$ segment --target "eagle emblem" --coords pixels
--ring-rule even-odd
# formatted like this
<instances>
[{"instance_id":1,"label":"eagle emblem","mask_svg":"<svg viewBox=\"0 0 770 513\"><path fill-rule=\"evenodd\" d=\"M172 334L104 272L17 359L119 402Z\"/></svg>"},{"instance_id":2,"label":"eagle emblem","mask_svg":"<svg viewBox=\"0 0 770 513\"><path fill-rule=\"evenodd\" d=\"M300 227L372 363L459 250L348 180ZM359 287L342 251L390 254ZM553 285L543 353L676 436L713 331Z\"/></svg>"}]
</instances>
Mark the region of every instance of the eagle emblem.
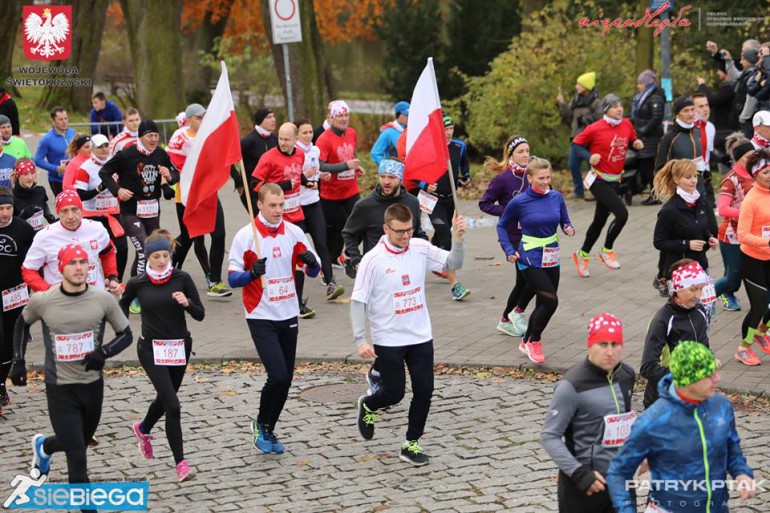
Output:
<instances>
[{"instance_id":1,"label":"eagle emblem","mask_svg":"<svg viewBox=\"0 0 770 513\"><path fill-rule=\"evenodd\" d=\"M71 6L54 6L42 8L35 6L24 6L24 44L25 56L30 59L55 60L62 60L69 57L71 50ZM54 9L59 12L54 13Z\"/></svg>"}]
</instances>

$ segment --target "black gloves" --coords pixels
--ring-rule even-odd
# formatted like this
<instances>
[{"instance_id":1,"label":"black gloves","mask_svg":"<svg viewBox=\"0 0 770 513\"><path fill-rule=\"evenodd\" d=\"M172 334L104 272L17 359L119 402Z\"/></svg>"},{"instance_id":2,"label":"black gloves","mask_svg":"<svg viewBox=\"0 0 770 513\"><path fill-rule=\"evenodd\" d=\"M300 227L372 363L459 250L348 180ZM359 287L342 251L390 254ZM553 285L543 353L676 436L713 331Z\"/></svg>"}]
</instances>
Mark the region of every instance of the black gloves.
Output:
<instances>
[{"instance_id":1,"label":"black gloves","mask_svg":"<svg viewBox=\"0 0 770 513\"><path fill-rule=\"evenodd\" d=\"M93 352L88 354L83 360L83 363L86 371L100 371L105 367L106 356L101 348L96 348Z\"/></svg>"},{"instance_id":2,"label":"black gloves","mask_svg":"<svg viewBox=\"0 0 770 513\"><path fill-rule=\"evenodd\" d=\"M263 275L266 273L266 263L267 257L262 258L257 260L253 265L250 271L250 275L253 280L259 279Z\"/></svg>"},{"instance_id":3,"label":"black gloves","mask_svg":"<svg viewBox=\"0 0 770 513\"><path fill-rule=\"evenodd\" d=\"M11 367L9 376L14 386L27 386L27 372L26 365L24 360L14 360Z\"/></svg>"},{"instance_id":4,"label":"black gloves","mask_svg":"<svg viewBox=\"0 0 770 513\"><path fill-rule=\"evenodd\" d=\"M311 251L307 250L306 251L298 255L298 258L309 267L318 267L318 262L316 259L314 254Z\"/></svg>"}]
</instances>

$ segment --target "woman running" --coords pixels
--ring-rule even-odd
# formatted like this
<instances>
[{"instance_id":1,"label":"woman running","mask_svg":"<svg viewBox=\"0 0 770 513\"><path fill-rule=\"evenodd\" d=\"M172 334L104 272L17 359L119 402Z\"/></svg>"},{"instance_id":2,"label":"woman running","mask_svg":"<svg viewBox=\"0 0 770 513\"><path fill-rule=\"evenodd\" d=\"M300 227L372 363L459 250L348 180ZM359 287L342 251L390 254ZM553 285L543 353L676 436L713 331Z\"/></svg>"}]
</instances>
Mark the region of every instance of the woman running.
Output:
<instances>
[{"instance_id":1,"label":"woman running","mask_svg":"<svg viewBox=\"0 0 770 513\"><path fill-rule=\"evenodd\" d=\"M567 236L574 236L575 232L568 215L566 204L561 194L557 191L550 189L551 173L551 164L548 160L532 157L527 168L527 176L530 186L525 192L509 202L497 226L498 236L508 261L515 264L521 271L526 282L537 296L537 304L529 319L526 332L519 346L519 350L528 356L531 361L539 364L545 361L542 349L541 335L558 306L557 293L560 275L560 262L558 232L560 226ZM521 227L521 240L517 250L510 241L506 227L518 222Z\"/></svg>"},{"instance_id":2,"label":"woman running","mask_svg":"<svg viewBox=\"0 0 770 513\"><path fill-rule=\"evenodd\" d=\"M171 258L175 243L168 231L159 228L146 238L147 263L145 272L129 280L119 305L127 316L130 304L137 296L143 307L141 311L142 333L138 341L137 348L139 360L157 392L156 398L150 405L144 420L133 423L131 430L139 441L138 446L141 453L146 459L154 458L150 432L157 421L166 414L165 430L175 461L178 480L182 483L190 474L189 464L184 456L180 404L177 393L182 382L192 349L192 339L186 325L185 312L198 321L203 320L205 312L192 278L186 272L173 268Z\"/></svg>"},{"instance_id":3,"label":"woman running","mask_svg":"<svg viewBox=\"0 0 770 513\"><path fill-rule=\"evenodd\" d=\"M59 219L49 211L47 193L44 187L36 184L37 177L36 166L33 160L29 158L21 158L16 161L12 178L14 201L14 215L26 221L37 232L45 227L45 222L53 223Z\"/></svg>"},{"instance_id":4,"label":"woman running","mask_svg":"<svg viewBox=\"0 0 770 513\"><path fill-rule=\"evenodd\" d=\"M489 215L500 217L510 201L527 190L529 183L525 176L530 158L530 146L523 136L513 135L505 142L502 161L487 157L483 165L487 168L498 173L490 182L479 204L481 210ZM497 330L515 337L521 337L526 333L527 321L524 312L535 293L527 286L521 270L516 266L515 284L509 296L503 313L497 325ZM513 247L517 248L521 239L521 230L518 223L512 223L504 228Z\"/></svg>"},{"instance_id":5,"label":"woman running","mask_svg":"<svg viewBox=\"0 0 770 513\"><path fill-rule=\"evenodd\" d=\"M74 189L74 184L75 176L81 165L90 158L92 150L91 136L84 134L77 134L70 143L67 150L67 155L70 159L66 165L62 183L63 190Z\"/></svg>"}]
</instances>

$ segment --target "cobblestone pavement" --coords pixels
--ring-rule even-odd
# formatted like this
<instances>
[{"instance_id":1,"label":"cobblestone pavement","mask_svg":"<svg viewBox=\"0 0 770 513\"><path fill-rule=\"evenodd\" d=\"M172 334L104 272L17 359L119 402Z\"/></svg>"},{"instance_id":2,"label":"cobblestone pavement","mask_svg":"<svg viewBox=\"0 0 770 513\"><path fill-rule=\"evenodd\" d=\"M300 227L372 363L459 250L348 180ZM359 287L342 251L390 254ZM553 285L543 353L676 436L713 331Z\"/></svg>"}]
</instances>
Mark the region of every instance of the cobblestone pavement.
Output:
<instances>
[{"instance_id":1,"label":"cobblestone pavement","mask_svg":"<svg viewBox=\"0 0 770 513\"><path fill-rule=\"evenodd\" d=\"M553 385L544 379L515 379L493 373L437 376L434 400L422 446L432 458L428 466L414 469L398 459L397 451L405 431L407 402L386 410L372 442L361 441L356 428L353 398L365 389L359 367L301 366L277 431L288 447L285 455L261 455L251 446L248 425L258 403L258 393L265 379L259 365L246 362L223 370L199 368L189 373L181 391L186 456L198 473L192 481L177 485L173 462L161 422L154 432L155 459L149 462L140 456L127 426L141 418L154 392L141 368L106 377L105 407L98 433L99 447L89 449L89 467L92 480L150 480L150 511L187 513L229 511L313 513L320 512L514 512L531 513L556 511L555 467L539 444L539 431ZM6 421L1 422L4 444L0 478L7 497L13 475L27 471L30 457L29 440L35 432L51 433L42 382L35 381L26 389L14 389ZM770 447L766 444L765 427L770 420L767 413L738 414L738 425L746 454L755 471L770 466ZM320 403L302 398L315 387L348 383L347 389L330 397L333 402ZM765 512L769 509L762 494L748 506L732 500L732 512ZM51 479L66 478L65 456L58 453L53 459Z\"/></svg>"}]
</instances>

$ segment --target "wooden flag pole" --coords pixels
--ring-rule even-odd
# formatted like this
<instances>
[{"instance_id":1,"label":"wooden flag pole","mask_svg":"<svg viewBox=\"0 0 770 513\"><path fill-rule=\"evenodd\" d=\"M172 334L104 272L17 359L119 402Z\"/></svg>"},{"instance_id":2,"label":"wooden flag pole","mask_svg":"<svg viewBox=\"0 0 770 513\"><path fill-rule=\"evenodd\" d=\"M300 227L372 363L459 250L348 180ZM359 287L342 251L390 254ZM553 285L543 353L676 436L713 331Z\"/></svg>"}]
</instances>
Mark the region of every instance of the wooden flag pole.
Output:
<instances>
[{"instance_id":1,"label":"wooden flag pole","mask_svg":"<svg viewBox=\"0 0 770 513\"><path fill-rule=\"evenodd\" d=\"M260 259L260 239L256 228L254 211L251 198L251 192L247 175L246 175L244 162L241 158L239 165L244 185L244 192L246 199L248 212L250 219L250 224L253 234L253 239L254 241L256 258ZM264 276L260 276L260 282L264 290Z\"/></svg>"},{"instance_id":2,"label":"wooden flag pole","mask_svg":"<svg viewBox=\"0 0 770 513\"><path fill-rule=\"evenodd\" d=\"M455 185L454 175L451 162L451 159L448 159L448 166L449 180L452 194L455 207L455 211L460 215L459 208L459 204L457 194L456 183ZM451 218L450 221L451 224Z\"/></svg>"}]
</instances>

